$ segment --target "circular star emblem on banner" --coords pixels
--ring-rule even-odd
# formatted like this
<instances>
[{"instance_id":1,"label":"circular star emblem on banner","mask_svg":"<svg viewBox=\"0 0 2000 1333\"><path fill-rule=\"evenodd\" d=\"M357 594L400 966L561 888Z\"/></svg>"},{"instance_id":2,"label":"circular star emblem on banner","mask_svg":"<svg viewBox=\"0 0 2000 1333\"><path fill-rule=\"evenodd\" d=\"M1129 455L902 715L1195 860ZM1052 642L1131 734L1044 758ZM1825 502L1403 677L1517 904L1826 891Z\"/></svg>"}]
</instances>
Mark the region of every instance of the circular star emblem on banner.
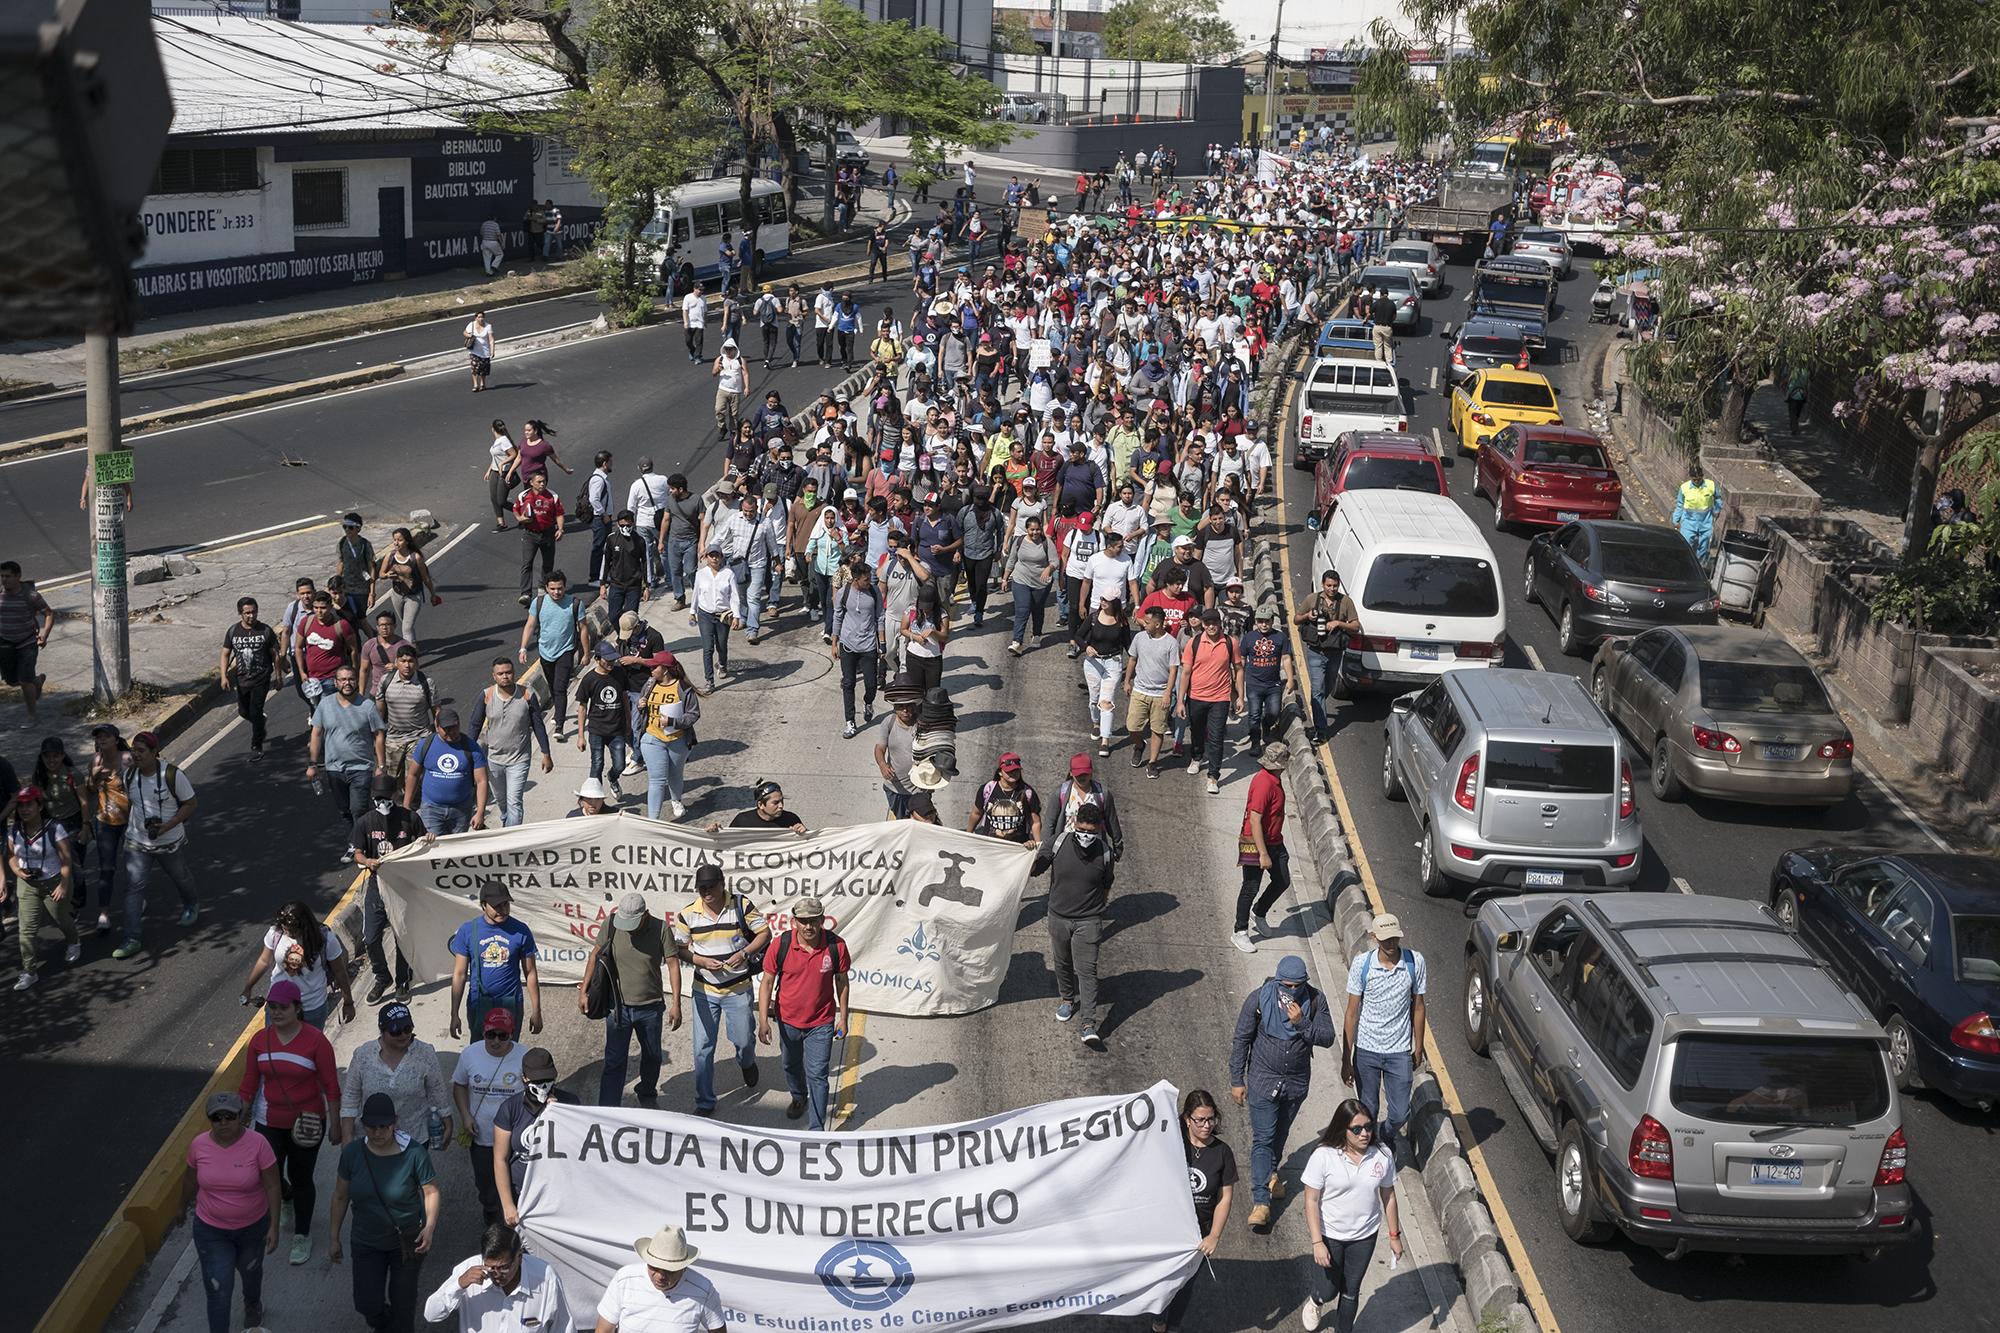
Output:
<instances>
[{"instance_id":1,"label":"circular star emblem on banner","mask_svg":"<svg viewBox=\"0 0 2000 1333\"><path fill-rule=\"evenodd\" d=\"M881 1242L865 1240L846 1240L830 1248L815 1265L815 1272L830 1294L843 1305L856 1310L877 1311L888 1309L908 1293L915 1280L911 1265L895 1247Z\"/></svg>"}]
</instances>

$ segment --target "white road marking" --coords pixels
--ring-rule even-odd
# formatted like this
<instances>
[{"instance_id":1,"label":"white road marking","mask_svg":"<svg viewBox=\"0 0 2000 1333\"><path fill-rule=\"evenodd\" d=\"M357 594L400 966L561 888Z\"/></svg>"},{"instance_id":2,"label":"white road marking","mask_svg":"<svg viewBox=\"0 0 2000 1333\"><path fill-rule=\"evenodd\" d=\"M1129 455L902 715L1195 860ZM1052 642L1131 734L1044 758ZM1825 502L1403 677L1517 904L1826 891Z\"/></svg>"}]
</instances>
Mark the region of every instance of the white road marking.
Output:
<instances>
[{"instance_id":1,"label":"white road marking","mask_svg":"<svg viewBox=\"0 0 2000 1333\"><path fill-rule=\"evenodd\" d=\"M1524 642L1521 646L1524 654L1536 671L1547 671L1536 650L1532 645Z\"/></svg>"},{"instance_id":2,"label":"white road marking","mask_svg":"<svg viewBox=\"0 0 2000 1333\"><path fill-rule=\"evenodd\" d=\"M1431 438L1434 456L1443 458L1443 448L1438 427L1434 426L1431 429Z\"/></svg>"},{"instance_id":3,"label":"white road marking","mask_svg":"<svg viewBox=\"0 0 2000 1333\"><path fill-rule=\"evenodd\" d=\"M1901 814L1921 831L1938 850L1946 852L1953 851L1951 844L1934 830L1902 797L1867 764L1857 756L1855 762L1864 774L1889 800Z\"/></svg>"},{"instance_id":4,"label":"white road marking","mask_svg":"<svg viewBox=\"0 0 2000 1333\"><path fill-rule=\"evenodd\" d=\"M1693 895L1693 890L1687 879L1677 876L1672 878L1671 883L1678 892L1685 895Z\"/></svg>"},{"instance_id":5,"label":"white road marking","mask_svg":"<svg viewBox=\"0 0 2000 1333\"><path fill-rule=\"evenodd\" d=\"M1428 386L1430 390L1435 391L1437 387L1438 377L1438 366L1432 365Z\"/></svg>"},{"instance_id":6,"label":"white road marking","mask_svg":"<svg viewBox=\"0 0 2000 1333\"><path fill-rule=\"evenodd\" d=\"M225 546L324 522L336 516L331 514L315 514L307 517L197 543L170 548L162 552L154 553L162 556L195 554ZM46 591L92 577L92 571L82 571L53 580L37 582L38 589Z\"/></svg>"}]
</instances>

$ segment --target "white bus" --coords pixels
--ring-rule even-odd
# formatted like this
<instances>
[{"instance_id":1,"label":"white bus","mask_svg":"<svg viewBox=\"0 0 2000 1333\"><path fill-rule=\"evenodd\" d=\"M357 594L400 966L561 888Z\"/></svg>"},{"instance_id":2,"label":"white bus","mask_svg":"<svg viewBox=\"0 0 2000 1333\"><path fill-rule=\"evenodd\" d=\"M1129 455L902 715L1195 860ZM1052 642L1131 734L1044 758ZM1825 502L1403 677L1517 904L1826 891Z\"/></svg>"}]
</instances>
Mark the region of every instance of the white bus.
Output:
<instances>
[{"instance_id":1,"label":"white bus","mask_svg":"<svg viewBox=\"0 0 2000 1333\"><path fill-rule=\"evenodd\" d=\"M708 279L720 274L719 244L726 226L733 240L741 237L740 182L734 178L684 183L656 209L652 220L640 231L640 243L655 269L663 275L690 270L695 278ZM751 203L758 216L753 246L760 252L760 265L790 254L790 229L781 185L759 177L751 182Z\"/></svg>"}]
</instances>

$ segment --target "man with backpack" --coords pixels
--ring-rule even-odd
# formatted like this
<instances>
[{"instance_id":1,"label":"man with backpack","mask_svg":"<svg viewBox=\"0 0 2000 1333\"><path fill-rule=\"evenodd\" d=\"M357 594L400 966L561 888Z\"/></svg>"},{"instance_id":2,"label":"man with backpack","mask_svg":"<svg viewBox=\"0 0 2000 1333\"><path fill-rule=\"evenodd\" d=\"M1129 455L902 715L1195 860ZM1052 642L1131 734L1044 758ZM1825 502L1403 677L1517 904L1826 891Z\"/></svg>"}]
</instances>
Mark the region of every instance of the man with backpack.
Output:
<instances>
[{"instance_id":1,"label":"man with backpack","mask_svg":"<svg viewBox=\"0 0 2000 1333\"><path fill-rule=\"evenodd\" d=\"M521 635L518 656L524 667L529 663L529 645L532 641L552 700L557 743L566 741L564 703L567 699L579 649L587 650L582 627L583 600L568 593L566 575L560 570L548 574L544 592L533 599Z\"/></svg>"},{"instance_id":2,"label":"man with backpack","mask_svg":"<svg viewBox=\"0 0 2000 1333\"><path fill-rule=\"evenodd\" d=\"M771 1013L775 996L784 1071L791 1097L786 1113L788 1120L806 1116L809 1131L826 1129L833 1050L848 1030L850 954L846 942L826 926L824 905L818 897L806 897L792 910L793 927L765 951L758 999L759 1041L771 1042Z\"/></svg>"},{"instance_id":3,"label":"man with backpack","mask_svg":"<svg viewBox=\"0 0 2000 1333\"><path fill-rule=\"evenodd\" d=\"M534 743L538 743L542 752L542 772L552 772L553 764L541 703L534 692L516 683L513 663L503 656L492 660L492 684L482 690L471 711L471 737L485 745L488 781L504 827L513 827L523 822L525 789Z\"/></svg>"},{"instance_id":4,"label":"man with backpack","mask_svg":"<svg viewBox=\"0 0 2000 1333\"><path fill-rule=\"evenodd\" d=\"M1422 955L1401 945L1403 930L1395 915L1380 912L1372 919L1370 935L1376 946L1356 957L1349 969L1342 1066L1342 1082L1356 1087L1356 1095L1377 1122L1376 1142L1393 1149L1396 1137L1407 1120L1414 1067L1422 1061L1425 1036L1427 971Z\"/></svg>"},{"instance_id":5,"label":"man with backpack","mask_svg":"<svg viewBox=\"0 0 2000 1333\"><path fill-rule=\"evenodd\" d=\"M396 781L385 772L374 779L372 805L353 825L351 840L354 862L368 872L363 904L362 945L373 969L373 979L365 1003L378 1004L392 985L392 972L382 938L390 927L375 871L384 857L424 836L425 827L412 811L396 802ZM393 984L399 1001L408 1000L413 974L397 943L394 952Z\"/></svg>"},{"instance_id":6,"label":"man with backpack","mask_svg":"<svg viewBox=\"0 0 2000 1333\"><path fill-rule=\"evenodd\" d=\"M150 871L157 866L172 880L184 907L177 921L183 927L193 926L199 915L198 892L189 861L187 824L196 809L196 793L184 773L160 757L161 742L153 731L141 731L130 741L130 760L121 767L120 778L129 806L128 825L123 857L127 880L123 908L123 939L112 955L116 960L130 959L140 951L141 926Z\"/></svg>"},{"instance_id":7,"label":"man with backpack","mask_svg":"<svg viewBox=\"0 0 2000 1333\"><path fill-rule=\"evenodd\" d=\"M1208 795L1218 795L1226 726L1231 710L1243 708L1243 673L1236 642L1223 634L1221 613L1210 606L1202 611L1199 632L1188 635L1182 651L1178 701L1186 719L1190 750L1189 775L1199 773L1206 762ZM1191 748L1199 743L1204 751Z\"/></svg>"},{"instance_id":8,"label":"man with backpack","mask_svg":"<svg viewBox=\"0 0 2000 1333\"><path fill-rule=\"evenodd\" d=\"M1099 806L1092 802L1082 805L1036 863L1039 869L1045 861L1048 874L1047 914L1051 941L1051 960L1060 998L1054 1018L1063 1023L1080 1016L1080 1042L1096 1051L1105 1049L1098 1027L1099 951L1106 932L1108 899L1115 873L1114 854L1104 832L1104 815Z\"/></svg>"},{"instance_id":9,"label":"man with backpack","mask_svg":"<svg viewBox=\"0 0 2000 1333\"><path fill-rule=\"evenodd\" d=\"M621 1106L631 1040L636 1032L641 1049L637 1095L642 1104L655 1102L663 1059L663 1026L677 1031L683 1020L680 997L680 957L668 948L666 925L649 912L643 893L629 890L621 897L586 959L584 974L577 991L579 1011L592 1018L592 990L600 967L609 981L603 1016L606 1036L599 1105Z\"/></svg>"},{"instance_id":10,"label":"man with backpack","mask_svg":"<svg viewBox=\"0 0 2000 1333\"><path fill-rule=\"evenodd\" d=\"M418 651L413 644L403 643L396 650L393 669L378 678L372 696L382 716L385 730L384 772L393 776L403 773L411 748L434 729L438 700L430 679L418 666Z\"/></svg>"},{"instance_id":11,"label":"man with backpack","mask_svg":"<svg viewBox=\"0 0 2000 1333\"><path fill-rule=\"evenodd\" d=\"M1042 808L1038 793L1024 780L1021 756L1011 751L1000 756L995 777L984 783L975 796L973 809L968 818L967 831L1030 846L1039 844L1042 839Z\"/></svg>"},{"instance_id":12,"label":"man with backpack","mask_svg":"<svg viewBox=\"0 0 2000 1333\"><path fill-rule=\"evenodd\" d=\"M1308 1095L1312 1049L1334 1045L1335 1033L1327 1000L1309 982L1304 961L1295 954L1281 959L1272 978L1246 997L1232 1038L1230 1062L1231 1095L1236 1104L1248 1108L1252 1134L1250 1165L1252 1204L1247 1221L1252 1230L1263 1235L1271 1229L1271 1200L1284 1197L1285 1185L1279 1172L1290 1127Z\"/></svg>"},{"instance_id":13,"label":"man with backpack","mask_svg":"<svg viewBox=\"0 0 2000 1333\"><path fill-rule=\"evenodd\" d=\"M484 828L484 808L489 794L486 753L461 731L461 719L455 707L438 708L434 731L411 748L405 768L404 806L415 809L428 832L439 836Z\"/></svg>"},{"instance_id":14,"label":"man with backpack","mask_svg":"<svg viewBox=\"0 0 2000 1333\"><path fill-rule=\"evenodd\" d=\"M1107 787L1095 778L1092 759L1088 753L1076 752L1070 761L1068 777L1058 785L1042 842L1042 854L1052 855L1056 841L1086 805L1097 808L1113 861L1121 860L1123 849L1122 829L1115 802Z\"/></svg>"}]
</instances>

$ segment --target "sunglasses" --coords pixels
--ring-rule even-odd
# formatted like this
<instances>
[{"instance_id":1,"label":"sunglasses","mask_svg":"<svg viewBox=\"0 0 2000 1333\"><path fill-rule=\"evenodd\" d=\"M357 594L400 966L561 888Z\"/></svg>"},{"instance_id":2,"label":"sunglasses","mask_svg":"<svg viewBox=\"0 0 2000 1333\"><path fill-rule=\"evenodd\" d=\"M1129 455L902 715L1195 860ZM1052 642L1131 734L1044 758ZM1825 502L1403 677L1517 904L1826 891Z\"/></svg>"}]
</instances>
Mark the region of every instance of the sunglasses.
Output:
<instances>
[{"instance_id":1,"label":"sunglasses","mask_svg":"<svg viewBox=\"0 0 2000 1333\"><path fill-rule=\"evenodd\" d=\"M233 1112L215 1112L209 1114L207 1118L212 1123L233 1123L239 1119L239 1113Z\"/></svg>"},{"instance_id":2,"label":"sunglasses","mask_svg":"<svg viewBox=\"0 0 2000 1333\"><path fill-rule=\"evenodd\" d=\"M1375 1131L1372 1122L1351 1122L1346 1131L1351 1134L1371 1134Z\"/></svg>"}]
</instances>

